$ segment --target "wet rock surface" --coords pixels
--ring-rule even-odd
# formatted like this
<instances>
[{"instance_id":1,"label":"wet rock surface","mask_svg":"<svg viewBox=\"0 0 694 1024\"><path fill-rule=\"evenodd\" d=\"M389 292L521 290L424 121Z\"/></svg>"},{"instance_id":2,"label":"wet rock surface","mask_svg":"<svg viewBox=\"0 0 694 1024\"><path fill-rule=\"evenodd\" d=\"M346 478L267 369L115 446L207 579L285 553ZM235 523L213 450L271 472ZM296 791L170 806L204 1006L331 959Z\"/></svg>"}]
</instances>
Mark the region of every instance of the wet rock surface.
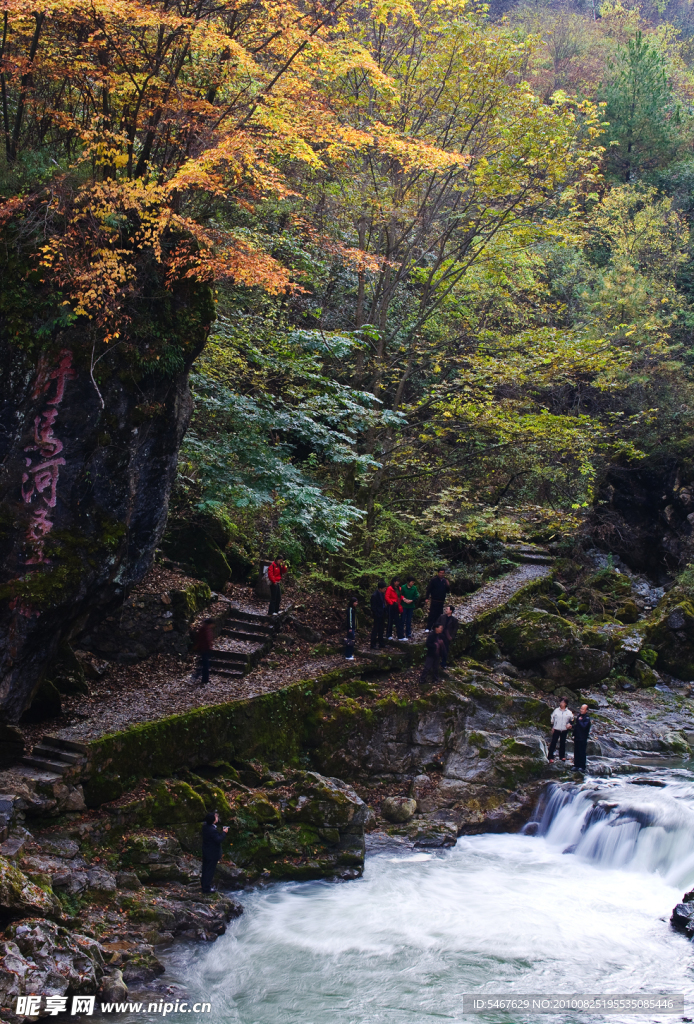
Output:
<instances>
[{"instance_id":1,"label":"wet rock surface","mask_svg":"<svg viewBox=\"0 0 694 1024\"><path fill-rule=\"evenodd\" d=\"M165 970L154 949L177 939L213 942L243 910L238 903L224 894L203 895L199 890L200 861L185 854L175 837L157 834L124 837L104 820L79 823L73 836L53 833L35 836L24 830L12 859L0 858L0 928L4 928L0 942L0 1008L11 1013L19 996L41 993L43 997L99 993L106 1002L127 994L128 985L147 986ZM106 860L112 865L135 860L149 880L145 886L134 872L113 872L103 865ZM152 867L168 866L156 883L149 877Z\"/></svg>"}]
</instances>

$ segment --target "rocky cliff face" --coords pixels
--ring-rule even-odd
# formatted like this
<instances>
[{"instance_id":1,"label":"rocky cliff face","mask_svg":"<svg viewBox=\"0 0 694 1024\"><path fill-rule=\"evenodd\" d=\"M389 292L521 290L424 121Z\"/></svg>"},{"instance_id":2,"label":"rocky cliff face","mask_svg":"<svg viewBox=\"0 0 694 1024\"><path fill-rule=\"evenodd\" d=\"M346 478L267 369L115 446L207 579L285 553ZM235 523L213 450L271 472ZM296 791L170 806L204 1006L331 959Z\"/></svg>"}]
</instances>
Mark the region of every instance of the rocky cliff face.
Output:
<instances>
[{"instance_id":1,"label":"rocky cliff face","mask_svg":"<svg viewBox=\"0 0 694 1024\"><path fill-rule=\"evenodd\" d=\"M591 533L602 548L620 556L635 570L647 572L655 579L666 581L668 572L678 571L692 559L694 550L694 484L683 467L673 461L659 466L611 467L600 488L590 527Z\"/></svg>"},{"instance_id":2,"label":"rocky cliff face","mask_svg":"<svg viewBox=\"0 0 694 1024\"><path fill-rule=\"evenodd\" d=\"M176 470L178 450L192 410L186 374L202 347L214 310L209 293L180 288L177 296L156 294L141 302L148 315L93 368L93 340L73 328L57 333L41 353L13 347L10 318L0 317L0 460L0 718L15 722L29 703L60 644L120 602L149 567L165 523L169 495Z\"/></svg>"}]
</instances>

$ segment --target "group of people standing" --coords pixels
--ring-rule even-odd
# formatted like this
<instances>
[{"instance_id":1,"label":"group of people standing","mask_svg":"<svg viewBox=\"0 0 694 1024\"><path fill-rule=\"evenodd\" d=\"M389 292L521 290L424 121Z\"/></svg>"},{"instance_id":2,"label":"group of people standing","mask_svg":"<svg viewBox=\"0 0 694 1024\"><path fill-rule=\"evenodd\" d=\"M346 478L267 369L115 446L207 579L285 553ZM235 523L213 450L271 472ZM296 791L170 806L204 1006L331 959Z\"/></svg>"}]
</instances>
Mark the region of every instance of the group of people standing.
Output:
<instances>
[{"instance_id":1,"label":"group of people standing","mask_svg":"<svg viewBox=\"0 0 694 1024\"><path fill-rule=\"evenodd\" d=\"M566 743L570 730L573 734L574 752L573 770L585 771L586 765L587 745L591 727L591 722L587 703L581 706L579 714L575 717L572 711L568 708L566 700L562 698L558 707L554 709L551 716L552 732L548 754L549 763L554 763L557 746L559 747L559 758L562 762L566 762Z\"/></svg>"},{"instance_id":2,"label":"group of people standing","mask_svg":"<svg viewBox=\"0 0 694 1024\"><path fill-rule=\"evenodd\" d=\"M413 628L413 616L421 597L414 575L402 576L394 576L388 584L385 580L380 580L370 599L370 607L373 619L370 641L370 649L382 649L390 638L403 643L411 641ZM455 606L445 604L451 586L445 574L445 570L442 566L429 582L424 595L424 603L428 603L426 630L427 655L420 682L424 683L429 673L433 673L434 681L438 678L439 669L446 667L449 649L457 631L459 621L454 617ZM346 660L353 660L357 629L358 598L352 597L347 605L345 654Z\"/></svg>"}]
</instances>

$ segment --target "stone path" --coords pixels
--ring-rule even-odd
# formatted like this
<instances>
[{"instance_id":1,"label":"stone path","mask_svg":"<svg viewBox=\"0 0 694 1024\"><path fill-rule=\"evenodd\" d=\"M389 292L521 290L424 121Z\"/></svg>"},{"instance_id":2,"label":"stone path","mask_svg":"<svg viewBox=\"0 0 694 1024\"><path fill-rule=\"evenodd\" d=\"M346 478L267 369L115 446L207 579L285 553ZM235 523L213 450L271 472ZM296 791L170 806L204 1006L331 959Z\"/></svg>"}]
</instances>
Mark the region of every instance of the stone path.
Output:
<instances>
[{"instance_id":1,"label":"stone path","mask_svg":"<svg viewBox=\"0 0 694 1024\"><path fill-rule=\"evenodd\" d=\"M263 637L259 636L255 642L239 637L239 620L227 632L237 635L221 636L216 644L216 656L213 660L210 683L204 690L190 684L191 659L173 660L164 682L156 681L149 688L129 690L114 689L95 702L79 700L87 715L68 726L46 729L52 736L67 740L87 742L109 732L118 731L133 725L189 711L202 706L211 706L261 695L276 690L301 679L312 678L344 664L344 658L338 652L312 658L298 656L288 667L279 672L266 663L254 668L247 662L245 675L232 664L223 665L224 660L234 662L233 654L238 654L240 663L251 656L251 663L255 661L254 653L268 651ZM507 602L527 583L548 575L551 570L547 565L525 564L512 572L488 583L457 606L456 614L462 623L469 623L491 609ZM236 620L236 611L257 617L257 623L266 622L265 609L235 602L229 613ZM424 643L424 629L418 629L413 636L414 643ZM368 628L364 626L360 639L368 645Z\"/></svg>"},{"instance_id":2,"label":"stone path","mask_svg":"<svg viewBox=\"0 0 694 1024\"><path fill-rule=\"evenodd\" d=\"M471 623L487 612L508 602L525 586L532 581L546 577L551 573L551 566L546 564L524 564L512 572L489 582L461 603L456 605L455 615L461 623ZM426 635L424 628L413 630L413 641L424 642ZM451 604L457 600L453 596Z\"/></svg>"},{"instance_id":3,"label":"stone path","mask_svg":"<svg viewBox=\"0 0 694 1024\"><path fill-rule=\"evenodd\" d=\"M546 565L528 564L521 566L516 570L489 583L476 592L457 610L456 614L461 622L469 623L493 608L508 602L520 590L530 582L548 576L551 572L551 567Z\"/></svg>"}]
</instances>

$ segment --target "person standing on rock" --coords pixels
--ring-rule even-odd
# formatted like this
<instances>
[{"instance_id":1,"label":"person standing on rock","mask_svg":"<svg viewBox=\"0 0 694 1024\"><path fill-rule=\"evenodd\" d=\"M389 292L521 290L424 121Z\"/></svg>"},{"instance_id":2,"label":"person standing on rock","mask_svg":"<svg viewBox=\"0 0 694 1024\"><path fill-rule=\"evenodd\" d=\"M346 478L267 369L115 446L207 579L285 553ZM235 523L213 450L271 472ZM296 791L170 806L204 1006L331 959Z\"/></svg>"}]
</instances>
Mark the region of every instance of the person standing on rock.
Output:
<instances>
[{"instance_id":1,"label":"person standing on rock","mask_svg":"<svg viewBox=\"0 0 694 1024\"><path fill-rule=\"evenodd\" d=\"M413 576L408 576L406 584L402 587L403 615L403 631L405 639L410 640L412 635L412 626L413 614L420 595Z\"/></svg>"},{"instance_id":2,"label":"person standing on rock","mask_svg":"<svg viewBox=\"0 0 694 1024\"><path fill-rule=\"evenodd\" d=\"M588 704L582 704L580 711L573 724L574 760L573 771L586 771L586 766L587 745L592 723L589 714Z\"/></svg>"},{"instance_id":3,"label":"person standing on rock","mask_svg":"<svg viewBox=\"0 0 694 1024\"><path fill-rule=\"evenodd\" d=\"M551 716L552 734L548 755L548 759L550 763L554 762L557 743L559 744L559 757L561 761L566 761L566 741L573 718L573 713L568 709L566 700L562 698L558 707L554 709Z\"/></svg>"},{"instance_id":4,"label":"person standing on rock","mask_svg":"<svg viewBox=\"0 0 694 1024\"><path fill-rule=\"evenodd\" d=\"M210 893L215 891L211 884L217 864L221 856L221 848L224 836L229 831L227 826L220 831L217 826L219 819L218 811L207 813L202 828L202 859L201 888L203 893Z\"/></svg>"},{"instance_id":5,"label":"person standing on rock","mask_svg":"<svg viewBox=\"0 0 694 1024\"><path fill-rule=\"evenodd\" d=\"M387 587L385 580L380 580L377 585L377 589L372 593L370 601L370 606L374 621L370 641L370 645L371 649L384 648L384 635L387 610L388 607L385 599L385 595Z\"/></svg>"},{"instance_id":6,"label":"person standing on rock","mask_svg":"<svg viewBox=\"0 0 694 1024\"><path fill-rule=\"evenodd\" d=\"M268 570L268 577L270 585L270 600L268 612L269 616L280 612L281 593L281 582L288 569L283 556L279 556L270 563Z\"/></svg>"},{"instance_id":7,"label":"person standing on rock","mask_svg":"<svg viewBox=\"0 0 694 1024\"><path fill-rule=\"evenodd\" d=\"M425 685L430 671L433 677L433 683L437 683L441 652L444 642L442 637L443 631L443 625L438 624L428 634L425 642L427 653L419 681L420 687Z\"/></svg>"},{"instance_id":8,"label":"person standing on rock","mask_svg":"<svg viewBox=\"0 0 694 1024\"><path fill-rule=\"evenodd\" d=\"M430 631L436 621L443 613L443 608L447 593L450 591L450 584L445 575L445 568L441 567L437 570L437 575L432 578L429 583L425 594L425 598L430 600L429 610L426 630Z\"/></svg>"},{"instance_id":9,"label":"person standing on rock","mask_svg":"<svg viewBox=\"0 0 694 1024\"><path fill-rule=\"evenodd\" d=\"M458 629L459 621L454 615L455 607L451 605L445 606L443 614L437 619L436 625L443 626L442 638L443 642L440 663L442 669L446 669L450 647L454 640Z\"/></svg>"},{"instance_id":10,"label":"person standing on rock","mask_svg":"<svg viewBox=\"0 0 694 1024\"><path fill-rule=\"evenodd\" d=\"M385 592L385 600L388 607L387 639L390 639L393 631L395 629L397 639L402 641L403 637L402 614L403 610L402 595L399 577L394 577Z\"/></svg>"},{"instance_id":11,"label":"person standing on rock","mask_svg":"<svg viewBox=\"0 0 694 1024\"><path fill-rule=\"evenodd\" d=\"M354 660L354 650L356 638L357 620L357 612L358 600L356 597L352 597L349 602L347 610L346 621L347 635L345 641L345 660Z\"/></svg>"},{"instance_id":12,"label":"person standing on rock","mask_svg":"<svg viewBox=\"0 0 694 1024\"><path fill-rule=\"evenodd\" d=\"M215 620L211 618L206 618L196 633L194 649L199 655L198 665L191 680L195 681L200 680L198 686L204 686L209 683L210 654L213 648L214 636L213 626Z\"/></svg>"}]
</instances>

